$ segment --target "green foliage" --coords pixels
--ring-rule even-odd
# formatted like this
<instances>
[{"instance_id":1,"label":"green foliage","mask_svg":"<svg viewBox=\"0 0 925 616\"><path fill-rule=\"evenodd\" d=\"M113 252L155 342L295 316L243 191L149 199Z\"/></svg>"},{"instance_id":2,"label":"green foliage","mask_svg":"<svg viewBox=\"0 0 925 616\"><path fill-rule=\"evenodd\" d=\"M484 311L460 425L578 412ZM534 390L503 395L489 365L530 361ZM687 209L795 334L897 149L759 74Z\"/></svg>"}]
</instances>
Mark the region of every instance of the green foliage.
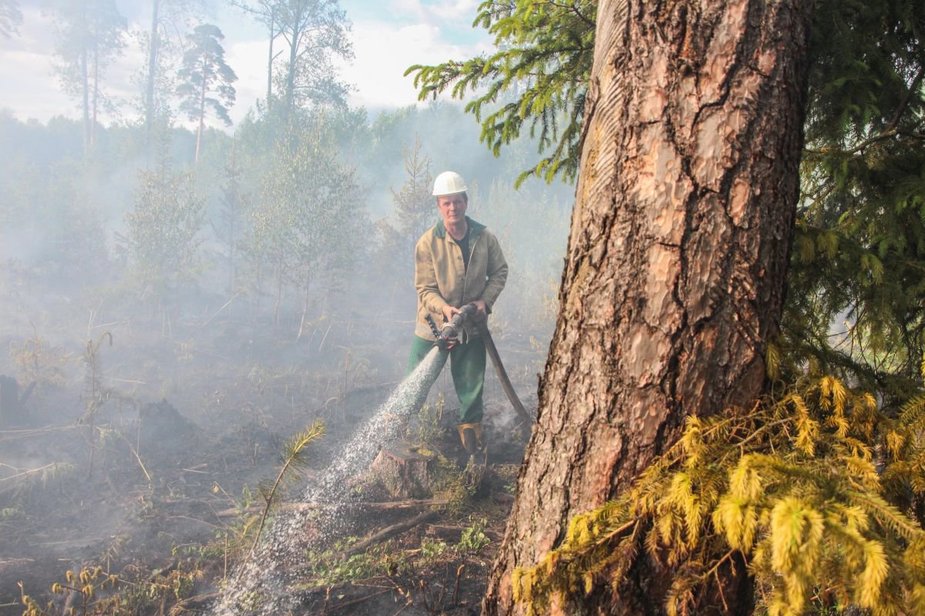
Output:
<instances>
[{"instance_id":1,"label":"green foliage","mask_svg":"<svg viewBox=\"0 0 925 616\"><path fill-rule=\"evenodd\" d=\"M9 356L15 366L19 381L26 384L35 383L38 389L63 385L66 379L66 367L73 357L63 349L52 345L35 331L31 337L19 343L14 341L10 343Z\"/></svg>"},{"instance_id":2,"label":"green foliage","mask_svg":"<svg viewBox=\"0 0 925 616\"><path fill-rule=\"evenodd\" d=\"M100 81L105 68L124 48L122 36L126 28L125 18L119 13L114 0L55 0L50 3L56 18L57 33L55 55L59 58L55 68L66 92L80 100L84 121L85 147L89 148L94 143L98 111L107 109L108 103L104 96Z\"/></svg>"},{"instance_id":3,"label":"green foliage","mask_svg":"<svg viewBox=\"0 0 925 616\"><path fill-rule=\"evenodd\" d=\"M261 513L251 549L252 554L256 548L278 491L285 481L290 480L297 476L294 471L304 467L307 463L307 446L322 437L325 430L324 425L321 421L317 421L309 427L295 435L286 445L283 454L283 459L278 473L272 484L266 488L261 488L261 494L264 500L264 507Z\"/></svg>"},{"instance_id":4,"label":"green foliage","mask_svg":"<svg viewBox=\"0 0 925 616\"><path fill-rule=\"evenodd\" d=\"M191 120L201 121L207 107L224 123L230 127L231 121L228 112L236 97L235 88L231 85L238 77L225 61L223 48L220 42L225 38L219 28L210 24L198 25L187 37L188 46L183 57L183 64L178 73L180 83L177 88L177 94L182 97L181 110L185 112Z\"/></svg>"},{"instance_id":5,"label":"green foliage","mask_svg":"<svg viewBox=\"0 0 925 616\"><path fill-rule=\"evenodd\" d=\"M277 320L285 292L291 287L297 292L303 308L303 325L314 290L334 291L362 252L364 226L366 222L360 209L361 199L352 170L341 162L334 147L332 127L323 115L307 119L297 144L284 139L275 145L268 169L261 179L260 195L250 217L250 232L245 242L252 269L258 276L266 266L272 269Z\"/></svg>"},{"instance_id":6,"label":"green foliage","mask_svg":"<svg viewBox=\"0 0 925 616\"><path fill-rule=\"evenodd\" d=\"M227 126L232 125L228 112L235 101L236 93L233 82L237 80L236 74L225 62L224 49L221 45L224 36L218 27L210 24L200 24L187 37L187 48L183 56L182 66L178 72L179 83L175 91L181 98L180 108L191 120L198 122L196 145L196 160L198 161L206 113L210 111Z\"/></svg>"},{"instance_id":7,"label":"green foliage","mask_svg":"<svg viewBox=\"0 0 925 616\"><path fill-rule=\"evenodd\" d=\"M389 576L409 572L413 560L404 551L396 549L392 542L386 542L359 553L349 555L349 548L359 540L355 536L337 542L330 549L322 551L311 551L306 556L306 562L310 565L309 576L311 586L327 586L367 579L378 576ZM436 549L431 545L430 551Z\"/></svg>"},{"instance_id":8,"label":"green foliage","mask_svg":"<svg viewBox=\"0 0 925 616\"><path fill-rule=\"evenodd\" d=\"M496 155L525 131L538 139L540 153L552 151L534 166L519 175L517 186L530 176L541 177L550 183L557 175L572 181L577 176L580 151L581 123L587 86L593 59L594 22L597 4L594 0L568 0L564 2L525 0L485 0L480 6L473 25L484 28L493 35L497 52L463 61L452 60L435 66L413 65L406 70L406 75L412 74L421 101L448 90L454 98L463 99L471 92L476 96L466 103L466 111L473 113L482 126L481 138Z\"/></svg>"},{"instance_id":9,"label":"green foliage","mask_svg":"<svg viewBox=\"0 0 925 616\"><path fill-rule=\"evenodd\" d=\"M152 295L160 302L181 283L192 280L200 263L198 236L204 220L204 202L194 194L187 174L172 173L163 162L156 171L140 171L140 186L134 208L127 216L128 231L124 243L133 265L142 298Z\"/></svg>"},{"instance_id":10,"label":"green foliage","mask_svg":"<svg viewBox=\"0 0 925 616\"><path fill-rule=\"evenodd\" d=\"M891 405L907 398L920 384L919 363L925 349L925 151L921 146L925 133L925 46L925 5L903 0L880 0L873 2L823 2L816 6L809 107L806 126L807 148L802 164L803 194L796 231L781 351L785 358L784 375L795 375L806 361L813 362L829 373L843 375L885 396Z\"/></svg>"},{"instance_id":11,"label":"green foliage","mask_svg":"<svg viewBox=\"0 0 925 616\"><path fill-rule=\"evenodd\" d=\"M411 253L418 238L436 222L435 202L432 192L433 181L430 158L423 152L420 140L416 139L412 147L405 150L403 159L406 178L404 183L398 191L392 190L392 196L395 207L396 225L385 228L386 237L384 243L395 251L395 256L405 257ZM410 259L404 258L402 262L410 265Z\"/></svg>"},{"instance_id":12,"label":"green foliage","mask_svg":"<svg viewBox=\"0 0 925 616\"><path fill-rule=\"evenodd\" d=\"M420 544L420 553L419 564L424 565L430 564L437 561L449 550L449 546L442 540L425 537Z\"/></svg>"},{"instance_id":13,"label":"green foliage","mask_svg":"<svg viewBox=\"0 0 925 616\"><path fill-rule=\"evenodd\" d=\"M807 614L813 609L856 605L875 614L922 613L925 608L925 534L920 521L910 516L925 494L925 457L920 438L925 425L925 398L916 398L897 418L884 414L871 393L851 389L833 377L805 378L778 401L705 419L689 417L682 439L651 466L625 494L599 508L572 518L564 541L533 568L516 570L512 582L516 599L529 605L532 613L544 613L553 597L578 597L604 584L617 585L642 550L665 566L672 577L665 610L671 615L696 612L695 595L720 580L716 573L740 556L754 578L756 610L773 615Z\"/></svg>"},{"instance_id":14,"label":"green foliage","mask_svg":"<svg viewBox=\"0 0 925 616\"><path fill-rule=\"evenodd\" d=\"M298 109L312 105L345 105L348 87L337 79L336 60L352 60L352 48L349 36L349 23L337 0L242 0L235 2L268 28L272 40L283 47L271 62L269 68L274 90L271 100L266 101L268 109L274 106L277 99L284 105L283 116L288 117Z\"/></svg>"},{"instance_id":15,"label":"green foliage","mask_svg":"<svg viewBox=\"0 0 925 616\"><path fill-rule=\"evenodd\" d=\"M487 536L485 532L487 524L487 520L483 518L479 518L472 521L471 525L467 527L462 531L459 542L456 547L457 551L464 553L477 553L491 543L491 539Z\"/></svg>"}]
</instances>

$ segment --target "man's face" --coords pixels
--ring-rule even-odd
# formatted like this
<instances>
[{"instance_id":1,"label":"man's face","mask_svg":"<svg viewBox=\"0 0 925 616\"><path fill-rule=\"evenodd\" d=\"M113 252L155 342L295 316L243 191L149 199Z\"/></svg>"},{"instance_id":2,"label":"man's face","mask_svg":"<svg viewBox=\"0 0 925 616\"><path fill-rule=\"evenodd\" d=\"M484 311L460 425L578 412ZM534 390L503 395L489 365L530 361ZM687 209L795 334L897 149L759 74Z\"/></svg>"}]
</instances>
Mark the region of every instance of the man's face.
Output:
<instances>
[{"instance_id":1,"label":"man's face","mask_svg":"<svg viewBox=\"0 0 925 616\"><path fill-rule=\"evenodd\" d=\"M467 207L467 200L463 192L455 194L447 195L437 197L437 206L443 221L446 226L455 225L463 221Z\"/></svg>"}]
</instances>

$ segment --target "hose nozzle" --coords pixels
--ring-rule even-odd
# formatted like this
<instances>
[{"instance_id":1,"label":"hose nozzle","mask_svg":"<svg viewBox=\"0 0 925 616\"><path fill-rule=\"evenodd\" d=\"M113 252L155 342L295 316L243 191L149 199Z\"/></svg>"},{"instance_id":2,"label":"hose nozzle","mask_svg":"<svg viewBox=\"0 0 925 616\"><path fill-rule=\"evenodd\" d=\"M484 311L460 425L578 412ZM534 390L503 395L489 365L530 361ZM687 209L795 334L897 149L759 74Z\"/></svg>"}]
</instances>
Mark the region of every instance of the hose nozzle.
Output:
<instances>
[{"instance_id":1,"label":"hose nozzle","mask_svg":"<svg viewBox=\"0 0 925 616\"><path fill-rule=\"evenodd\" d=\"M459 312L448 322L444 324L442 328L438 330L432 318L428 314L428 321L436 338L436 345L443 350L448 350L460 342L460 339L464 333L464 324L476 314L478 309L475 304L470 303L461 307Z\"/></svg>"}]
</instances>

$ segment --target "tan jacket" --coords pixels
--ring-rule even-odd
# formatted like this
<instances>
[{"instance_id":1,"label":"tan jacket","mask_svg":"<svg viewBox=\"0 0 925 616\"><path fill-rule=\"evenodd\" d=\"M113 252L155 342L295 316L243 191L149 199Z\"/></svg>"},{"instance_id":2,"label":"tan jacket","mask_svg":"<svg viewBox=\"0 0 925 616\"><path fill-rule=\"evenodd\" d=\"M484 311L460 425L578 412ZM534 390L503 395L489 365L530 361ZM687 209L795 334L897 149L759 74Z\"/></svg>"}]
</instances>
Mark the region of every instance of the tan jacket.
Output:
<instances>
[{"instance_id":1,"label":"tan jacket","mask_svg":"<svg viewBox=\"0 0 925 616\"><path fill-rule=\"evenodd\" d=\"M501 292L507 279L508 267L497 239L485 226L467 217L470 255L468 268L465 268L460 246L447 232L442 220L423 234L416 244L415 253L415 285L418 296L417 319L414 333L421 338L435 340L430 327L424 318L429 312L439 327L444 321L442 310L446 305L460 307L478 299L484 300L489 311ZM474 335L474 329L467 327L467 334Z\"/></svg>"}]
</instances>

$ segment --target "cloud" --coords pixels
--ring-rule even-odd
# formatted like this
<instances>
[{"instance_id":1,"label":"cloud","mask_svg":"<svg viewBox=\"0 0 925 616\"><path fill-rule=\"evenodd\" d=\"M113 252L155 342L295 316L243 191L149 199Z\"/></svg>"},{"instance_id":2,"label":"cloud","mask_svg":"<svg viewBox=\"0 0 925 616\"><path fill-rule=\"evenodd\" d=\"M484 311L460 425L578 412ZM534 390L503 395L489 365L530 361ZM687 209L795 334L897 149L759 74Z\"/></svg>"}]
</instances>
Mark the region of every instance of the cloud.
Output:
<instances>
[{"instance_id":1,"label":"cloud","mask_svg":"<svg viewBox=\"0 0 925 616\"><path fill-rule=\"evenodd\" d=\"M463 22L455 24L468 26L475 16L479 2L475 0L456 0L433 2L427 2L423 0L392 0L391 7L395 13L408 16L414 20L430 24L439 24L452 25L448 22Z\"/></svg>"},{"instance_id":2,"label":"cloud","mask_svg":"<svg viewBox=\"0 0 925 616\"><path fill-rule=\"evenodd\" d=\"M266 65L268 48L265 40L237 42L229 44L226 38L226 49L225 58L226 62L236 73L238 80L233 84L236 90L236 102L230 113L232 120L236 123L244 117L250 109L254 107L258 99L262 100L266 98L266 86L267 74Z\"/></svg>"},{"instance_id":3,"label":"cloud","mask_svg":"<svg viewBox=\"0 0 925 616\"><path fill-rule=\"evenodd\" d=\"M413 86L413 77L404 77L404 71L410 66L416 64L435 64L451 59L463 59L487 50L487 44L467 45L454 44L447 41L443 29L436 25L419 24L399 26L382 22L365 22L354 24L353 33L355 60L343 68L343 75L346 80L358 86L351 99L352 104L374 108L408 106L417 102L417 93Z\"/></svg>"}]
</instances>

